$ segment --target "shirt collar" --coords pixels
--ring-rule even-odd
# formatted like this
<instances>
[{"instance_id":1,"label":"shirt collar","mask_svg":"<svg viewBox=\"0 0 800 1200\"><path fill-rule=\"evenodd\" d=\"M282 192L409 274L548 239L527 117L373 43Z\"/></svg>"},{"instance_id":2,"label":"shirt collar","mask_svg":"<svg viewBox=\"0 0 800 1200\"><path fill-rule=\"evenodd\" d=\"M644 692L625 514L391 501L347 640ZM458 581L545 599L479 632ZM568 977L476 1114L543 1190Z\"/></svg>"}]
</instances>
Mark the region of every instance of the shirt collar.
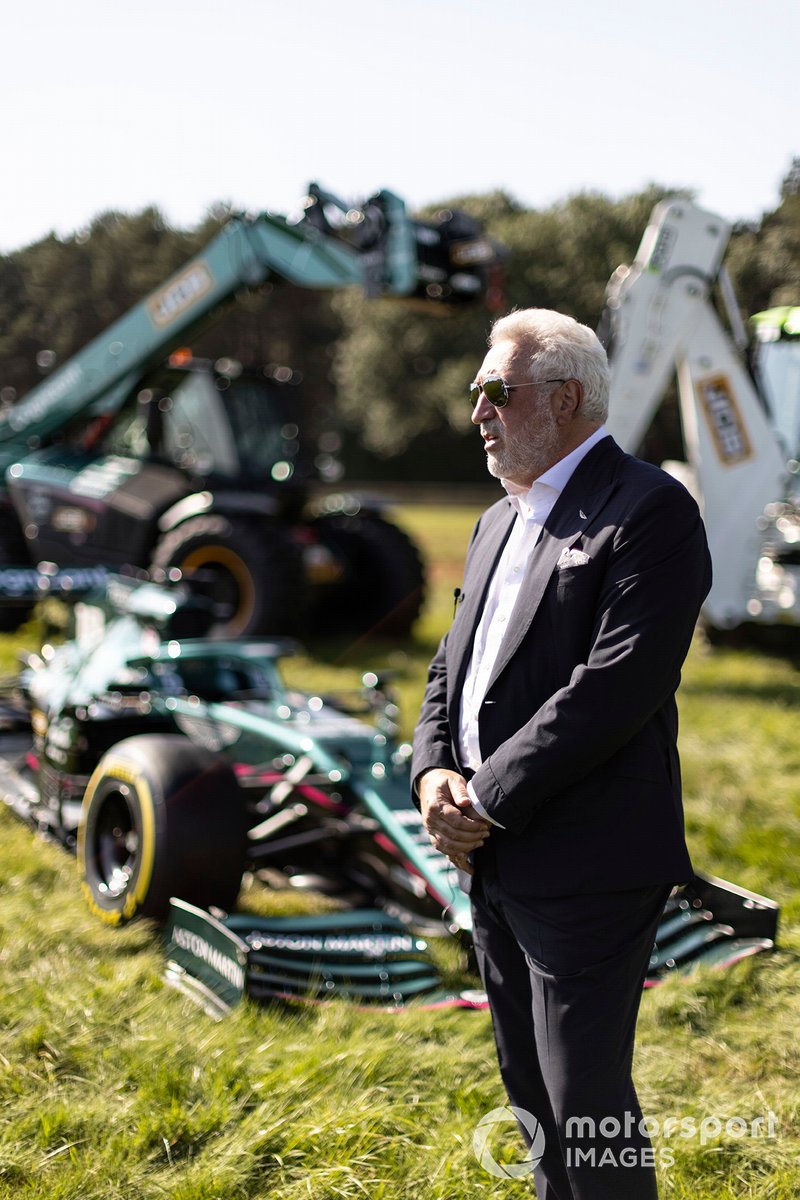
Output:
<instances>
[{"instance_id":1,"label":"shirt collar","mask_svg":"<svg viewBox=\"0 0 800 1200\"><path fill-rule=\"evenodd\" d=\"M597 430L535 480L530 489L506 479L501 479L502 484L509 496L510 501L521 517L532 515L537 501L542 499L544 495L555 493L556 499L564 489L581 461L598 442L608 435L606 427L602 424Z\"/></svg>"}]
</instances>

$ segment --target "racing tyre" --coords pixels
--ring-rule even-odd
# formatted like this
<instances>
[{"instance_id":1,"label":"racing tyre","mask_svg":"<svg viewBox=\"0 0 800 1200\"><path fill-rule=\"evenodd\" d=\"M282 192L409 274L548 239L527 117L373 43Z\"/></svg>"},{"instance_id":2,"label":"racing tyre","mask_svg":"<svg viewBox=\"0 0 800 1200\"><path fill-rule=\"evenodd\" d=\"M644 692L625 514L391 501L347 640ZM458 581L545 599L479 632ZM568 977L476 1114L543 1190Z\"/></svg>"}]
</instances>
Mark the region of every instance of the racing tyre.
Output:
<instances>
[{"instance_id":1,"label":"racing tyre","mask_svg":"<svg viewBox=\"0 0 800 1200\"><path fill-rule=\"evenodd\" d=\"M236 900L245 863L247 840L246 812L233 770L217 756L179 735L146 734L122 740L105 754L91 777L84 796L77 855L83 891L92 910L108 925L120 925L139 915L161 920L167 916L171 895L205 908L212 905L228 910Z\"/></svg>"},{"instance_id":2,"label":"racing tyre","mask_svg":"<svg viewBox=\"0 0 800 1200\"><path fill-rule=\"evenodd\" d=\"M311 524L320 539L343 564L342 578L333 585L321 589L313 608L313 632L328 633L343 631L383 637L407 637L421 610L425 588L424 567L419 553L411 539L398 527L372 512L353 515L335 514L321 516Z\"/></svg>"},{"instance_id":3,"label":"racing tyre","mask_svg":"<svg viewBox=\"0 0 800 1200\"><path fill-rule=\"evenodd\" d=\"M227 637L296 632L301 620L304 586L301 554L288 535L279 528L266 522L259 524L232 520L220 513L192 517L164 536L155 549L151 565L161 568L178 567L189 581L196 575L199 589L210 597L214 610L213 636Z\"/></svg>"}]
</instances>

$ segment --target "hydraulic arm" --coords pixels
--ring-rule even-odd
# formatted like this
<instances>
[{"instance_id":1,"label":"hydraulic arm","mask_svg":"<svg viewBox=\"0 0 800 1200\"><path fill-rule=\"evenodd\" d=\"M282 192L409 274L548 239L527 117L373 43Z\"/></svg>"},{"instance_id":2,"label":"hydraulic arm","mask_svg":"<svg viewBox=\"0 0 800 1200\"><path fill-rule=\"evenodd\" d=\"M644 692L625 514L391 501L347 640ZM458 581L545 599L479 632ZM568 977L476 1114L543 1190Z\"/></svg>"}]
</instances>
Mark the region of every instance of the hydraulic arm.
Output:
<instances>
[{"instance_id":1,"label":"hydraulic arm","mask_svg":"<svg viewBox=\"0 0 800 1200\"><path fill-rule=\"evenodd\" d=\"M0 578L0 629L17 628L41 593L42 582L26 564L47 563L46 587L70 586L97 566L179 572L213 596L218 634L273 633L312 627L406 635L424 602L423 560L409 537L365 500L315 500L309 472L295 471L300 449L297 402L288 383L236 364L232 376L213 362L168 362L170 353L211 322L237 293L276 278L310 290L360 286L368 297L391 296L450 306L488 295L501 254L469 215L447 209L427 223L408 218L402 199L385 190L355 208L313 185L297 220L271 214L233 216L204 249L0 417Z\"/></svg>"},{"instance_id":2,"label":"hydraulic arm","mask_svg":"<svg viewBox=\"0 0 800 1200\"><path fill-rule=\"evenodd\" d=\"M480 270L498 259L495 247L479 233L478 225L461 215L438 224L417 222L408 217L403 201L390 191L381 191L361 208L352 208L312 184L304 215L297 223L272 213L233 216L206 248L163 284L103 332L8 411L0 414L0 473L18 457L46 440L82 412L99 407L113 411L147 369L164 359L173 348L242 287L256 287L272 275L310 289L334 289L357 284L370 296L411 296L422 287L428 299L472 299L481 291Z\"/></svg>"},{"instance_id":3,"label":"hydraulic arm","mask_svg":"<svg viewBox=\"0 0 800 1200\"><path fill-rule=\"evenodd\" d=\"M800 594L791 582L788 557L783 564L782 601L760 595L756 575L764 556L764 534L771 506L789 501L791 489L787 455L776 434L773 413L759 393L742 354L743 329L722 262L731 229L723 219L677 198L656 206L632 267L620 267L610 281L607 297L612 377L609 429L625 449L635 453L675 373L677 377L683 436L690 470L679 472L695 493L704 514L714 566L714 583L703 611L712 627L727 629L748 621L800 623ZM720 285L733 332L727 332L710 298L713 286ZM778 548L775 560L780 566L783 551Z\"/></svg>"}]
</instances>

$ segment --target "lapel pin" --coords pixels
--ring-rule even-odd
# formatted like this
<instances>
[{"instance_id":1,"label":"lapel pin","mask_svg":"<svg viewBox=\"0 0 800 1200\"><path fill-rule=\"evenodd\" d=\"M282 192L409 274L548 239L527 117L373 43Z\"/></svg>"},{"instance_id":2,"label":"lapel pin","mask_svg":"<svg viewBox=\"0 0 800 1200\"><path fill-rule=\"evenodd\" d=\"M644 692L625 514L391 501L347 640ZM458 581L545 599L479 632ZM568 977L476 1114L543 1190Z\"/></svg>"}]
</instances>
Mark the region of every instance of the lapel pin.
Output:
<instances>
[{"instance_id":1,"label":"lapel pin","mask_svg":"<svg viewBox=\"0 0 800 1200\"><path fill-rule=\"evenodd\" d=\"M585 519L587 519L587 516L585 512L581 509L579 509L579 514L580 518Z\"/></svg>"}]
</instances>

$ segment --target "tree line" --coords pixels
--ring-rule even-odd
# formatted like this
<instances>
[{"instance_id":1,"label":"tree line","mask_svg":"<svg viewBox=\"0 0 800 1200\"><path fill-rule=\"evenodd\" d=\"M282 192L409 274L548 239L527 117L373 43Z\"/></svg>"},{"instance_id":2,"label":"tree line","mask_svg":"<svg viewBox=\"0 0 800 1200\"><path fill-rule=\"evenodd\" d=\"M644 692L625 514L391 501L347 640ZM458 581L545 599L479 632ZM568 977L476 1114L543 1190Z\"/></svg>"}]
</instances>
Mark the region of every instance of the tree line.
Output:
<instances>
[{"instance_id":1,"label":"tree line","mask_svg":"<svg viewBox=\"0 0 800 1200\"><path fill-rule=\"evenodd\" d=\"M197 355L235 358L247 365L290 365L303 375L301 423L308 437L333 427L342 433L342 456L351 476L362 478L484 480L486 468L470 428L466 389L480 359L493 315L479 304L446 315L393 300L369 301L352 290L325 295L277 282L238 297L216 323L192 344ZM110 211L96 217L86 229L66 239L52 235L0 259L0 398L7 405L30 390L54 366L62 363L195 254L215 235L229 214L220 207L193 230L173 229L155 207L130 215ZM578 193L544 209L528 209L503 192L449 198L441 207L460 208L481 219L489 235L506 248L504 309L533 305L558 308L595 327L603 310L606 283L618 264L632 260L654 203L679 191L656 185L617 200L596 192ZM796 158L785 176L775 208L756 221L736 224L726 260L744 315L778 304L800 303L800 158Z\"/></svg>"}]
</instances>

